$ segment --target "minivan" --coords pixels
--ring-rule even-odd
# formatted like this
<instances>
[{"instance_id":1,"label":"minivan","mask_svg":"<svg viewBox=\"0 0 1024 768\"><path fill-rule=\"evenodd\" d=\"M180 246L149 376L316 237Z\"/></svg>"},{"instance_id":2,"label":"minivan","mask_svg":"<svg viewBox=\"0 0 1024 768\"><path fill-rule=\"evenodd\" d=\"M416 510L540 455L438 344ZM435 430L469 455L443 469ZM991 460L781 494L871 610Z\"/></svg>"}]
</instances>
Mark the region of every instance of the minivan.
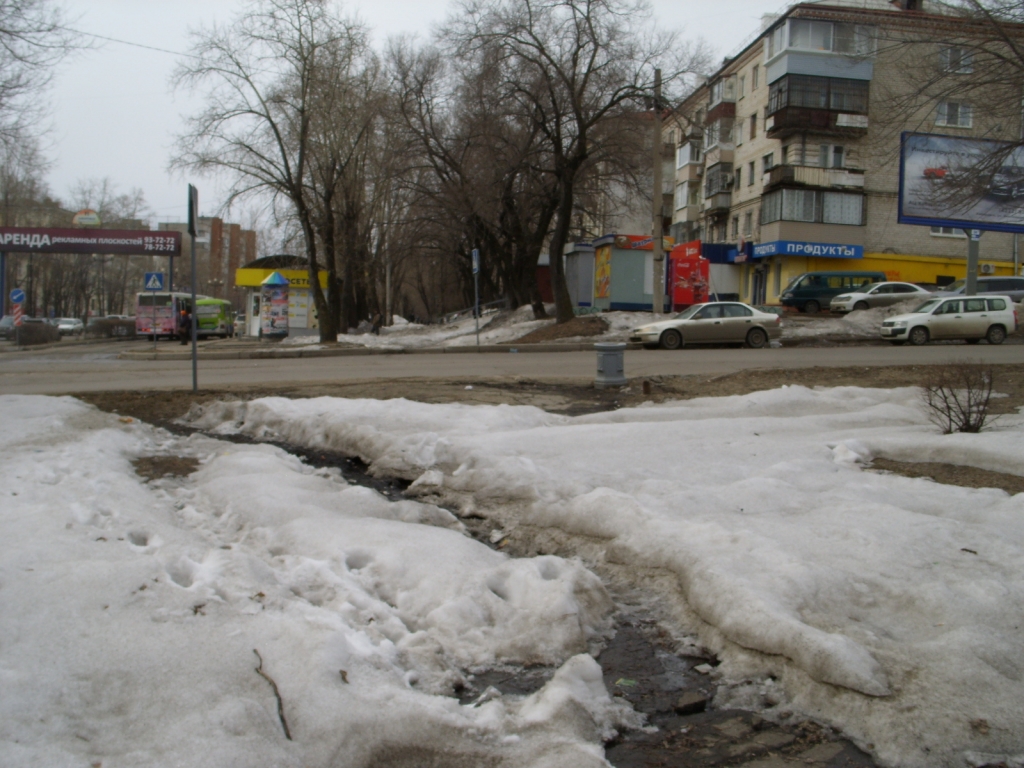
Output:
<instances>
[{"instance_id":1,"label":"minivan","mask_svg":"<svg viewBox=\"0 0 1024 768\"><path fill-rule=\"evenodd\" d=\"M780 295L782 306L789 307L814 315L824 307L828 307L833 298L843 293L853 291L863 286L876 282L885 282L887 278L884 272L864 271L819 271L805 273L793 278Z\"/></svg>"},{"instance_id":2,"label":"minivan","mask_svg":"<svg viewBox=\"0 0 1024 768\"><path fill-rule=\"evenodd\" d=\"M978 276L977 281L977 293L989 295L996 294L1010 296L1016 304L1024 300L1024 277L1002 276ZM943 296L963 295L966 288L966 279L960 279L942 288L936 295Z\"/></svg>"}]
</instances>

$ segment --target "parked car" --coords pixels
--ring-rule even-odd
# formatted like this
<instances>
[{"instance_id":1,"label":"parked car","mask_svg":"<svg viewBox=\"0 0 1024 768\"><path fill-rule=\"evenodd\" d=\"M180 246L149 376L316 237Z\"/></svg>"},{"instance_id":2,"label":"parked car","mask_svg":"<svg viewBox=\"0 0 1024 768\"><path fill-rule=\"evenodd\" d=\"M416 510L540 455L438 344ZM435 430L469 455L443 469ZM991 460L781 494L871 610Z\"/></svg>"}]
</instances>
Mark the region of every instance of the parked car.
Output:
<instances>
[{"instance_id":1,"label":"parked car","mask_svg":"<svg viewBox=\"0 0 1024 768\"><path fill-rule=\"evenodd\" d=\"M815 314L821 309L829 306L832 299L838 295L861 289L864 286L877 282L885 282L887 278L884 272L861 271L823 271L805 273L793 278L780 295L782 306L793 308L809 314Z\"/></svg>"},{"instance_id":2,"label":"parked car","mask_svg":"<svg viewBox=\"0 0 1024 768\"><path fill-rule=\"evenodd\" d=\"M81 335L84 331L84 325L81 319L77 318L58 318L57 325L58 330L62 336L67 335Z\"/></svg>"},{"instance_id":3,"label":"parked car","mask_svg":"<svg viewBox=\"0 0 1024 768\"><path fill-rule=\"evenodd\" d=\"M670 319L641 326L631 332L629 340L642 343L646 348L678 349L687 344L716 344L741 343L753 348L765 347L781 334L781 319L778 315L759 311L745 304L737 302L710 302L692 306Z\"/></svg>"},{"instance_id":4,"label":"parked car","mask_svg":"<svg viewBox=\"0 0 1024 768\"><path fill-rule=\"evenodd\" d=\"M978 276L977 281L977 295L1009 295L1017 304L1024 300L1024 277L1002 276ZM966 279L960 279L944 287L936 292L935 296L963 296L966 288Z\"/></svg>"},{"instance_id":5,"label":"parked car","mask_svg":"<svg viewBox=\"0 0 1024 768\"><path fill-rule=\"evenodd\" d=\"M892 305L905 301L916 299L920 301L932 296L931 292L912 283L898 282L884 282L870 285L860 290L842 294L833 298L829 307L830 311L840 313Z\"/></svg>"},{"instance_id":6,"label":"parked car","mask_svg":"<svg viewBox=\"0 0 1024 768\"><path fill-rule=\"evenodd\" d=\"M991 344L1001 344L1008 334L1016 331L1019 321L1016 306L1009 296L978 296L962 298L935 298L925 301L910 313L895 316L884 321L881 330L882 338L898 345L908 341L914 345L923 345L931 340L962 339L974 344L984 338Z\"/></svg>"},{"instance_id":7,"label":"parked car","mask_svg":"<svg viewBox=\"0 0 1024 768\"><path fill-rule=\"evenodd\" d=\"M14 324L14 315L4 315L0 320L0 338L7 340L11 340L15 338L16 330Z\"/></svg>"}]
</instances>

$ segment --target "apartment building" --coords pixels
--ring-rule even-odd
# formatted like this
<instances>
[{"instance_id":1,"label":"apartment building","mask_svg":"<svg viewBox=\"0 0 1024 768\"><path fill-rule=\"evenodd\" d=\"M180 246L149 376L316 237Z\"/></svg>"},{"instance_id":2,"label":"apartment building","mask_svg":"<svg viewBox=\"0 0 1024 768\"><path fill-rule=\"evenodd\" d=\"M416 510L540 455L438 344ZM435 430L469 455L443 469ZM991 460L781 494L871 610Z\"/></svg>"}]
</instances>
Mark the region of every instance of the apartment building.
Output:
<instances>
[{"instance_id":1,"label":"apartment building","mask_svg":"<svg viewBox=\"0 0 1024 768\"><path fill-rule=\"evenodd\" d=\"M244 308L246 291L235 284L236 271L243 265L256 259L257 246L255 230L243 230L240 225L227 222L218 217L200 217L197 223L196 250L197 258L197 291L209 296L230 299L236 308ZM182 261L173 267L173 283L176 290L188 284L189 276L188 260L191 247L191 240L186 222L160 223L159 230L182 232Z\"/></svg>"},{"instance_id":2,"label":"apartment building","mask_svg":"<svg viewBox=\"0 0 1024 768\"><path fill-rule=\"evenodd\" d=\"M995 123L965 102L938 102L897 117L892 109L899 93L915 88L915 79L932 76L926 60L933 58L954 77L969 61L962 50L920 42L931 31L963 23L954 17L920 11L914 0L899 2L833 0L829 5L798 4L777 17L765 17L760 34L737 55L729 59L677 111L672 126L680 134L676 151L675 195L671 233L678 242L700 239L720 264L731 264L730 272L741 299L755 303L775 303L789 280L805 271L825 269L883 270L893 279L938 283L949 282L965 273L966 237L961 231L897 223L899 136L902 129L969 137L1006 138L1019 136L1020 124ZM987 231L980 244L984 271L1008 273L1016 261L1015 235ZM899 45L902 38L915 41L913 45Z\"/></svg>"}]
</instances>

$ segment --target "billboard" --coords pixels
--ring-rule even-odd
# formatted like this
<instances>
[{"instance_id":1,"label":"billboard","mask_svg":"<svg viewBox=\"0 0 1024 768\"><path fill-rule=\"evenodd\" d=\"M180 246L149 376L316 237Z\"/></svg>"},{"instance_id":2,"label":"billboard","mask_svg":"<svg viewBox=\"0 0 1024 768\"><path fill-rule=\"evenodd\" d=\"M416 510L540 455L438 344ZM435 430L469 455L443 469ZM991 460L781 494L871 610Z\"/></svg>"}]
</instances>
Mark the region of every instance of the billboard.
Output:
<instances>
[{"instance_id":1,"label":"billboard","mask_svg":"<svg viewBox=\"0 0 1024 768\"><path fill-rule=\"evenodd\" d=\"M1006 142L929 134L903 133L901 145L898 223L1010 232L1024 232L1024 148Z\"/></svg>"},{"instance_id":2,"label":"billboard","mask_svg":"<svg viewBox=\"0 0 1024 768\"><path fill-rule=\"evenodd\" d=\"M181 233L171 231L44 228L0 227L0 251L30 253L159 255L174 256L181 255Z\"/></svg>"}]
</instances>

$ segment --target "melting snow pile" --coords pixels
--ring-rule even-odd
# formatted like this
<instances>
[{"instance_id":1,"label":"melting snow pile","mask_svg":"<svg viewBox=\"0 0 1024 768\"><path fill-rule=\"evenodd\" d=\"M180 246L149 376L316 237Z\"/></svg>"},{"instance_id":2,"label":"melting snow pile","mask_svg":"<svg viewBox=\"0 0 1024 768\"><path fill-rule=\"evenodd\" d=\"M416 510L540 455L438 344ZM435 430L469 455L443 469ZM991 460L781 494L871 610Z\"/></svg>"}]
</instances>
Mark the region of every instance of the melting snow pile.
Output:
<instances>
[{"instance_id":1,"label":"melting snow pile","mask_svg":"<svg viewBox=\"0 0 1024 768\"><path fill-rule=\"evenodd\" d=\"M659 596L677 609L724 660L718 672L730 683L721 701L763 708L770 714L793 708L835 724L888 765L929 767L1024 761L1024 631L1024 497L866 471L862 464L874 456L950 462L1021 474L1024 451L1024 417L1007 417L990 433L942 436L929 424L913 389L882 390L785 388L738 397L703 399L573 418L554 416L530 407L427 405L403 401L289 400L276 398L212 406L193 414L193 423L211 429L327 447L364 458L376 472L416 479L411 491L461 504L463 509L494 517L501 526L529 523L603 541L606 561L624 569L664 568L676 575L680 591Z\"/></svg>"},{"instance_id":2,"label":"melting snow pile","mask_svg":"<svg viewBox=\"0 0 1024 768\"><path fill-rule=\"evenodd\" d=\"M636 714L610 699L587 645L608 629L611 604L598 579L578 563L554 557L513 560L464 536L460 523L442 508L412 500L394 503L364 488L350 486L335 472L314 470L273 446L229 444L205 438L179 439L140 424L107 416L68 398L1 397L4 460L0 464L0 762L5 766L117 765L272 766L356 766L393 763L478 766L485 758L507 766L605 766L600 745L620 724L639 725ZM498 662L561 664L552 681L528 698L493 696L473 707L451 697L465 670ZM184 454L202 461L194 475L146 483L132 471L132 458Z\"/></svg>"}]
</instances>

